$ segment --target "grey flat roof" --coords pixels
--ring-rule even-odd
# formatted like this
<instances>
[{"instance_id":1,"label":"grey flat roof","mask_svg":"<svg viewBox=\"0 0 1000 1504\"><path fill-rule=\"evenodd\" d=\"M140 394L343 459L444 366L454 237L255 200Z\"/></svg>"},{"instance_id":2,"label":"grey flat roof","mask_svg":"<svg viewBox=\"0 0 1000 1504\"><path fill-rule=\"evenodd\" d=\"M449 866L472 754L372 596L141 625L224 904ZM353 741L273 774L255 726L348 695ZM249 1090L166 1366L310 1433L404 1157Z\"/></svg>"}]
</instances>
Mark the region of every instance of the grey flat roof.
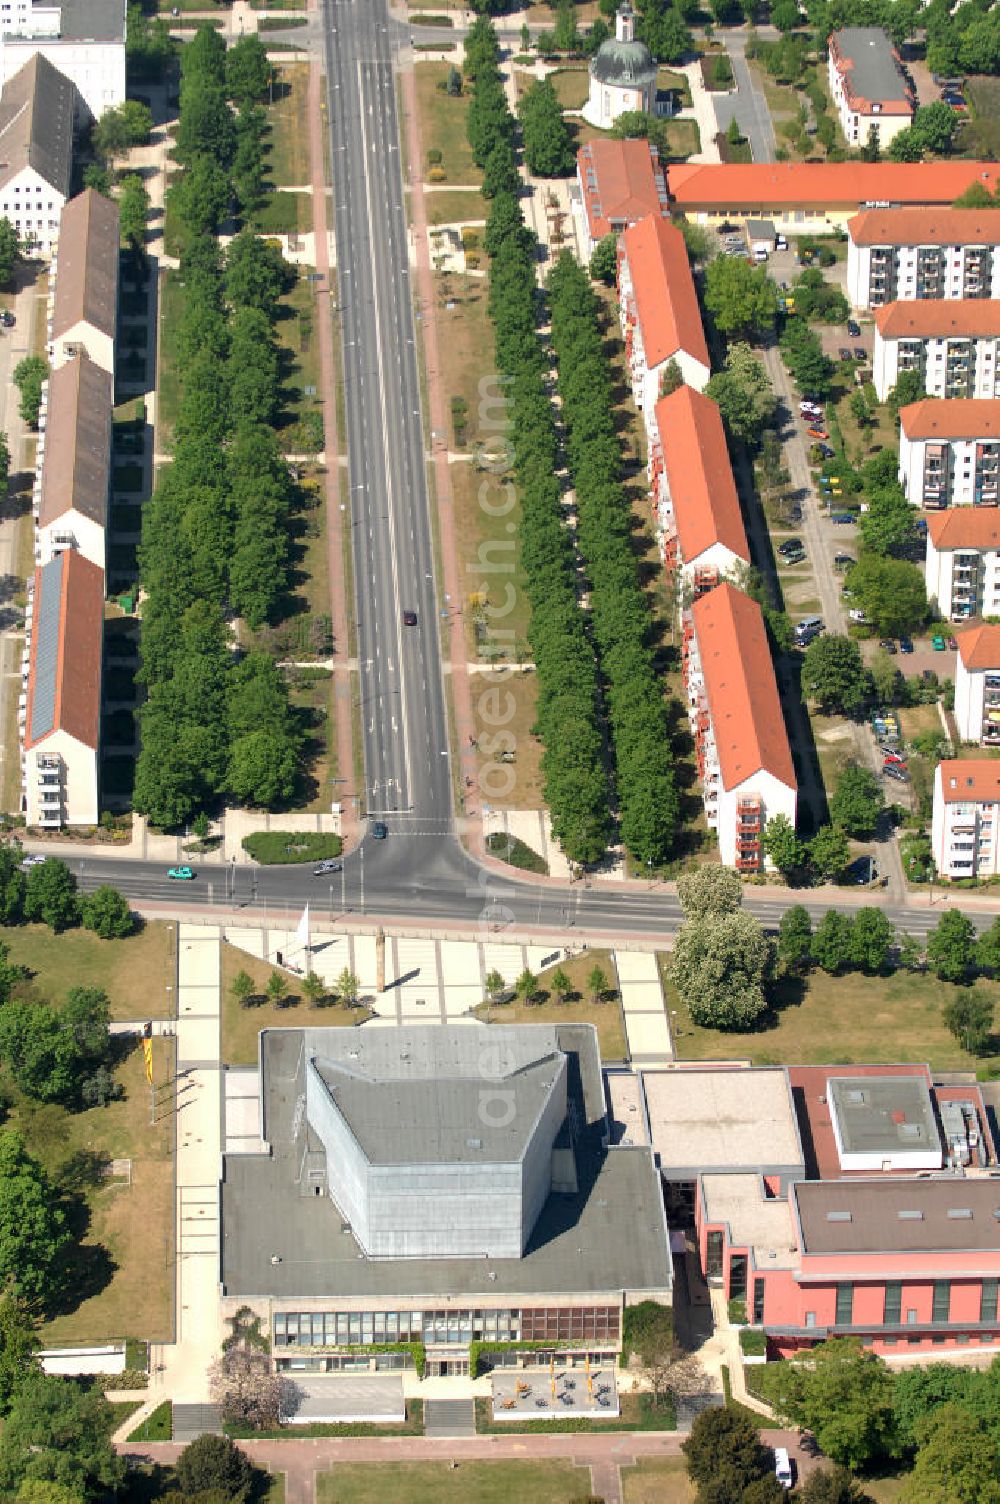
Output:
<instances>
[{"instance_id":1,"label":"grey flat roof","mask_svg":"<svg viewBox=\"0 0 1000 1504\"><path fill-rule=\"evenodd\" d=\"M369 1299L382 1304L393 1300L471 1295L569 1295L670 1289L671 1265L659 1179L648 1147L603 1149L606 1124L596 1036L589 1025L561 1025L548 1032L567 1057L567 1085L574 1128L578 1191L549 1196L521 1259L367 1259L330 1198L310 1193L293 1129L301 1095L302 1042L323 1031L269 1030L264 1035L266 1124L272 1155L225 1155L221 1197L223 1289L226 1295L244 1297ZM471 1049L491 1048L502 1027L464 1025ZM341 1031L367 1043L393 1031L381 1029ZM305 1144L306 1160L315 1150L315 1143Z\"/></svg>"},{"instance_id":2,"label":"grey flat roof","mask_svg":"<svg viewBox=\"0 0 1000 1504\"><path fill-rule=\"evenodd\" d=\"M796 1183L794 1194L805 1254L1000 1250L1000 1178L906 1178L897 1177Z\"/></svg>"},{"instance_id":3,"label":"grey flat roof","mask_svg":"<svg viewBox=\"0 0 1000 1504\"><path fill-rule=\"evenodd\" d=\"M941 1145L928 1086L924 1076L832 1076L827 1083L827 1095L844 1150L848 1154L913 1152L940 1149Z\"/></svg>"},{"instance_id":4,"label":"grey flat roof","mask_svg":"<svg viewBox=\"0 0 1000 1504\"><path fill-rule=\"evenodd\" d=\"M850 82L852 93L870 102L908 102L910 97L890 41L885 32L880 27L848 27L833 33L841 56L851 61Z\"/></svg>"},{"instance_id":5,"label":"grey flat roof","mask_svg":"<svg viewBox=\"0 0 1000 1504\"><path fill-rule=\"evenodd\" d=\"M125 0L63 0L60 10L60 39L76 41L113 41L125 38L126 10ZM49 0L42 0L43 5Z\"/></svg>"},{"instance_id":6,"label":"grey flat roof","mask_svg":"<svg viewBox=\"0 0 1000 1504\"><path fill-rule=\"evenodd\" d=\"M662 1172L668 1179L691 1179L704 1170L733 1171L783 1168L790 1173L804 1173L804 1159L790 1086L784 1068L725 1069L711 1067L642 1072L652 1140Z\"/></svg>"}]
</instances>

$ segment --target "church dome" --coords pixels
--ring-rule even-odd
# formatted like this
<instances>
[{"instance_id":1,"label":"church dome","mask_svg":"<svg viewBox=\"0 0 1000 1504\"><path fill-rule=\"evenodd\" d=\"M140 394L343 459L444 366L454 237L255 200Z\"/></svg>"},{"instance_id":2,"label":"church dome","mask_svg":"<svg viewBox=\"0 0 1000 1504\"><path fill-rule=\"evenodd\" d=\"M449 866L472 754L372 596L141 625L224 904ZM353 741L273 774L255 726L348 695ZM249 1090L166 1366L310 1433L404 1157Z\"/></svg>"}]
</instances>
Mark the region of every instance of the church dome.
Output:
<instances>
[{"instance_id":1,"label":"church dome","mask_svg":"<svg viewBox=\"0 0 1000 1504\"><path fill-rule=\"evenodd\" d=\"M591 76L601 83L629 87L644 87L655 81L657 73L657 66L648 47L641 41L626 42L608 38L599 48L590 65Z\"/></svg>"}]
</instances>

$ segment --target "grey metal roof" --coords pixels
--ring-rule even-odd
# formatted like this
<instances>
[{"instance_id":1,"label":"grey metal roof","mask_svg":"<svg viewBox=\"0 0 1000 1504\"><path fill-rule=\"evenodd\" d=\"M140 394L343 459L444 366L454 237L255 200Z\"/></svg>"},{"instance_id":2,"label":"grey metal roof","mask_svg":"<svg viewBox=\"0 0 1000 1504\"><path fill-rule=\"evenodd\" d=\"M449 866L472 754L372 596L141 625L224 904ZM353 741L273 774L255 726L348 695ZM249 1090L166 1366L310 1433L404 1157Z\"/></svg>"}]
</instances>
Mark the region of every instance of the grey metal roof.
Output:
<instances>
[{"instance_id":1,"label":"grey metal roof","mask_svg":"<svg viewBox=\"0 0 1000 1504\"><path fill-rule=\"evenodd\" d=\"M833 1077L827 1081L827 1095L844 1150L847 1154L884 1153L887 1158L898 1152L939 1150L941 1146L929 1090L925 1077L915 1076L889 1076Z\"/></svg>"},{"instance_id":2,"label":"grey metal roof","mask_svg":"<svg viewBox=\"0 0 1000 1504\"><path fill-rule=\"evenodd\" d=\"M850 87L854 94L870 102L906 102L911 98L889 39L884 31L877 27L847 27L833 34L837 49L843 58L850 61Z\"/></svg>"},{"instance_id":3,"label":"grey metal roof","mask_svg":"<svg viewBox=\"0 0 1000 1504\"><path fill-rule=\"evenodd\" d=\"M50 733L55 727L57 686L59 667L60 627L64 572L67 566L68 554L61 553L39 570L34 606L33 643L35 656L34 665L33 693L29 709L31 738L33 742Z\"/></svg>"},{"instance_id":4,"label":"grey metal roof","mask_svg":"<svg viewBox=\"0 0 1000 1504\"><path fill-rule=\"evenodd\" d=\"M312 1195L304 1166L295 1124L302 1119L302 1044L321 1030L269 1030L263 1037L267 1066L263 1087L270 1155L226 1155L222 1188L222 1280L227 1296L364 1298L379 1302L454 1295L604 1294L617 1300L621 1291L667 1291L671 1284L671 1265L659 1179L649 1147L603 1148L606 1124L595 1033L590 1026L559 1025L555 1030L524 1027L550 1037L568 1059L569 1112L573 1121L577 1192L549 1196L521 1259L366 1259L329 1198ZM464 1025L468 1052L493 1051L509 1031L504 1027ZM411 1031L369 1028L343 1031L364 1047L389 1048L389 1035Z\"/></svg>"},{"instance_id":5,"label":"grey metal roof","mask_svg":"<svg viewBox=\"0 0 1000 1504\"><path fill-rule=\"evenodd\" d=\"M1000 1178L973 1179L949 1175L931 1178L894 1177L796 1183L794 1194L804 1253L816 1255L842 1253L994 1251L1000 1249Z\"/></svg>"},{"instance_id":6,"label":"grey metal roof","mask_svg":"<svg viewBox=\"0 0 1000 1504\"><path fill-rule=\"evenodd\" d=\"M599 48L590 65L590 73L598 82L621 86L643 87L655 81L657 74L657 65L647 45L641 41L625 42L610 37Z\"/></svg>"},{"instance_id":7,"label":"grey metal roof","mask_svg":"<svg viewBox=\"0 0 1000 1504\"><path fill-rule=\"evenodd\" d=\"M0 99L0 189L27 167L34 168L64 199L69 193L72 169L73 129L76 94L75 86L38 52L4 85Z\"/></svg>"},{"instance_id":8,"label":"grey metal roof","mask_svg":"<svg viewBox=\"0 0 1000 1504\"><path fill-rule=\"evenodd\" d=\"M64 0L60 10L60 37L65 40L80 41L124 41L126 21L126 0Z\"/></svg>"}]
</instances>

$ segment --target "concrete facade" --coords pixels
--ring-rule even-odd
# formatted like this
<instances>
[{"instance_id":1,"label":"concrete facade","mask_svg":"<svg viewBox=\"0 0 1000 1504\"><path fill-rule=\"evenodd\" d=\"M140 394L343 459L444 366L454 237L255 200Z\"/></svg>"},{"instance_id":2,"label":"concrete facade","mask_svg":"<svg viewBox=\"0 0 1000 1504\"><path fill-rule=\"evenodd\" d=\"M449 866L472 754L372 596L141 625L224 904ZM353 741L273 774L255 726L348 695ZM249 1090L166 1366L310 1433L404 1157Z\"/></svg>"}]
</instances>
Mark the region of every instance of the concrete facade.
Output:
<instances>
[{"instance_id":1,"label":"concrete facade","mask_svg":"<svg viewBox=\"0 0 1000 1504\"><path fill-rule=\"evenodd\" d=\"M908 500L915 506L932 509L962 506L996 506L1000 500L1000 402L956 399L946 400L927 399L900 409L899 478Z\"/></svg>"},{"instance_id":2,"label":"concrete facade","mask_svg":"<svg viewBox=\"0 0 1000 1504\"><path fill-rule=\"evenodd\" d=\"M947 760L939 764L935 772L931 838L933 859L939 876L946 878L990 878L1000 874L1000 764L991 760L966 758Z\"/></svg>"}]
</instances>

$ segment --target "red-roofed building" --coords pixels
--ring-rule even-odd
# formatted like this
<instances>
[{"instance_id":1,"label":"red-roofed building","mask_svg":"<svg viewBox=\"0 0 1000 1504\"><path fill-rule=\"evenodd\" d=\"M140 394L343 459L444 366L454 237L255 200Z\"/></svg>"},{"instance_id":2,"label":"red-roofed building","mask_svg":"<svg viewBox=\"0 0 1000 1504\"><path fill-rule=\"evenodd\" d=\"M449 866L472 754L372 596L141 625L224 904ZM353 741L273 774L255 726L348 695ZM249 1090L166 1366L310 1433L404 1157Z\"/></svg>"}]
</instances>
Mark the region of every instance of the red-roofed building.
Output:
<instances>
[{"instance_id":1,"label":"red-roofed building","mask_svg":"<svg viewBox=\"0 0 1000 1504\"><path fill-rule=\"evenodd\" d=\"M935 601L943 615L957 621L979 616L1000 614L1000 511L992 507L954 507L928 516L925 564L925 582L928 598Z\"/></svg>"},{"instance_id":2,"label":"red-roofed building","mask_svg":"<svg viewBox=\"0 0 1000 1504\"><path fill-rule=\"evenodd\" d=\"M697 599L682 618L682 656L689 711L708 824L717 831L722 862L742 872L759 872L767 865L760 839L767 821L783 813L794 827L796 818L797 783L761 607L726 580Z\"/></svg>"},{"instance_id":3,"label":"red-roofed building","mask_svg":"<svg viewBox=\"0 0 1000 1504\"><path fill-rule=\"evenodd\" d=\"M715 401L685 384L657 402L649 455L649 475L661 555L669 573L679 568L697 596L713 586L740 563L749 564L750 557L740 505L729 457L720 411Z\"/></svg>"},{"instance_id":4,"label":"red-roofed building","mask_svg":"<svg viewBox=\"0 0 1000 1504\"><path fill-rule=\"evenodd\" d=\"M648 435L652 435L655 408L666 366L675 361L686 384L701 391L710 377L711 369L698 300L684 239L678 228L660 217L651 215L626 231L620 242L618 280L620 315L634 398L645 419Z\"/></svg>"},{"instance_id":5,"label":"red-roofed building","mask_svg":"<svg viewBox=\"0 0 1000 1504\"><path fill-rule=\"evenodd\" d=\"M943 878L987 878L1000 874L1000 760L986 758L947 759L938 765L935 775L932 823L932 855L939 876Z\"/></svg>"},{"instance_id":6,"label":"red-roofed building","mask_svg":"<svg viewBox=\"0 0 1000 1504\"><path fill-rule=\"evenodd\" d=\"M877 307L896 300L990 298L1000 294L1000 209L944 209L872 209L861 212L848 222L847 295L857 308Z\"/></svg>"},{"instance_id":7,"label":"red-roofed building","mask_svg":"<svg viewBox=\"0 0 1000 1504\"><path fill-rule=\"evenodd\" d=\"M35 571L26 624L27 683L23 706L24 800L27 824L46 828L96 824L99 815L98 785L105 578L103 570L72 548L59 554Z\"/></svg>"},{"instance_id":8,"label":"red-roofed building","mask_svg":"<svg viewBox=\"0 0 1000 1504\"><path fill-rule=\"evenodd\" d=\"M665 175L656 149L643 139L596 139L580 148L577 157L577 180L584 254L588 259L597 243L609 233L618 234L649 215L667 216L668 210Z\"/></svg>"},{"instance_id":9,"label":"red-roofed building","mask_svg":"<svg viewBox=\"0 0 1000 1504\"><path fill-rule=\"evenodd\" d=\"M899 478L909 501L916 506L937 509L967 505L995 507L1000 499L1000 400L927 398L900 408Z\"/></svg>"},{"instance_id":10,"label":"red-roofed building","mask_svg":"<svg viewBox=\"0 0 1000 1504\"><path fill-rule=\"evenodd\" d=\"M767 218L774 222L776 230L787 235L822 234L844 230L850 218L866 207L948 207L976 181L993 193L1000 184L1000 166L995 163L947 160L938 162L898 163L893 162L702 164L687 162L668 165L667 179L671 208L698 222L712 225L736 217Z\"/></svg>"},{"instance_id":11,"label":"red-roofed building","mask_svg":"<svg viewBox=\"0 0 1000 1504\"><path fill-rule=\"evenodd\" d=\"M954 712L959 736L963 742L977 742L990 747L1000 746L1000 624L984 625L967 628L958 634L958 650L956 667Z\"/></svg>"},{"instance_id":12,"label":"red-roofed building","mask_svg":"<svg viewBox=\"0 0 1000 1504\"><path fill-rule=\"evenodd\" d=\"M929 397L950 399L961 398L993 399L1000 396L1000 377L997 369L1000 358L1000 301L978 299L894 301L874 310L873 382L880 400L884 400L902 372L917 371Z\"/></svg>"}]
</instances>

